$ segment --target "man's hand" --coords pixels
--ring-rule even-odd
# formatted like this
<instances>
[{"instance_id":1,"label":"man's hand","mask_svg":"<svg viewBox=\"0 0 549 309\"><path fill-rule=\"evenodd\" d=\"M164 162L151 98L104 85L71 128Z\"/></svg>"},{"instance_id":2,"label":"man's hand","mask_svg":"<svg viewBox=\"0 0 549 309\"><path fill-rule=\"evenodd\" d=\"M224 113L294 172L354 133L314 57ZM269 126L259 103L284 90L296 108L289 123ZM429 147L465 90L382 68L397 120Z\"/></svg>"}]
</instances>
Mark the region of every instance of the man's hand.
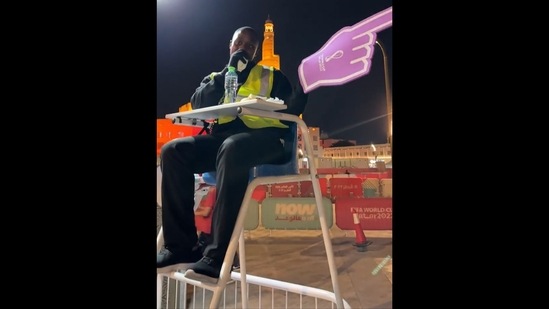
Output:
<instances>
[{"instance_id":1,"label":"man's hand","mask_svg":"<svg viewBox=\"0 0 549 309\"><path fill-rule=\"evenodd\" d=\"M232 54L229 61L228 66L232 66L235 67L239 78L239 84L243 84L246 80L251 70L255 65L255 63L247 58L248 56L246 52L242 49L239 49Z\"/></svg>"},{"instance_id":2,"label":"man's hand","mask_svg":"<svg viewBox=\"0 0 549 309\"><path fill-rule=\"evenodd\" d=\"M300 81L305 93L307 93L319 87L329 85L341 85L369 73L377 32L392 26L392 7L388 8L350 27L344 27L331 37L320 50L303 60L298 69L298 73Z\"/></svg>"},{"instance_id":3,"label":"man's hand","mask_svg":"<svg viewBox=\"0 0 549 309\"><path fill-rule=\"evenodd\" d=\"M228 66L232 66L235 67L237 72L239 73L245 70L247 66L250 61L247 54L245 50L241 49L239 49L232 54L229 61Z\"/></svg>"}]
</instances>

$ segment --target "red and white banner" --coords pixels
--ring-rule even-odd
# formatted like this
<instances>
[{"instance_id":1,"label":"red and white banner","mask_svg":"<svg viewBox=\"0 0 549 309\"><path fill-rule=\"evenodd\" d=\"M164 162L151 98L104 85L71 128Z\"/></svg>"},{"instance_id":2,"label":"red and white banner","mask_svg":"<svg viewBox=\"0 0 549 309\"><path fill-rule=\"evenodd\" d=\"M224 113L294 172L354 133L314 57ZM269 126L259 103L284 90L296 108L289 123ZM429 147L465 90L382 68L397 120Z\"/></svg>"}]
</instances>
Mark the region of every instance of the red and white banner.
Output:
<instances>
[{"instance_id":1,"label":"red and white banner","mask_svg":"<svg viewBox=\"0 0 549 309\"><path fill-rule=\"evenodd\" d=\"M343 230L354 230L353 213L357 213L361 225L364 230L392 230L392 198L338 198L335 202L336 225Z\"/></svg>"}]
</instances>

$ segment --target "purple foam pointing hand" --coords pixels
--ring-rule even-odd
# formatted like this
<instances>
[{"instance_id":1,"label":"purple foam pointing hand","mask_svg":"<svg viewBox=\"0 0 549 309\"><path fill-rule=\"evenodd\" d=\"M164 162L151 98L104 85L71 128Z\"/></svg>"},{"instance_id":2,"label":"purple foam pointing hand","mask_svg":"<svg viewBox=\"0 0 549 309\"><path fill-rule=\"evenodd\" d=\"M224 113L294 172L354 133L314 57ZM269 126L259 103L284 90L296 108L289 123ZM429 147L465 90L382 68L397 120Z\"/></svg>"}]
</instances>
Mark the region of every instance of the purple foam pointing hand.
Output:
<instances>
[{"instance_id":1,"label":"purple foam pointing hand","mask_svg":"<svg viewBox=\"0 0 549 309\"><path fill-rule=\"evenodd\" d=\"M321 86L331 86L344 84L369 73L376 39L376 34L392 25L392 7L390 7L350 27L344 27L332 36L319 51L302 60L298 70L299 79L305 93L307 93Z\"/></svg>"}]
</instances>

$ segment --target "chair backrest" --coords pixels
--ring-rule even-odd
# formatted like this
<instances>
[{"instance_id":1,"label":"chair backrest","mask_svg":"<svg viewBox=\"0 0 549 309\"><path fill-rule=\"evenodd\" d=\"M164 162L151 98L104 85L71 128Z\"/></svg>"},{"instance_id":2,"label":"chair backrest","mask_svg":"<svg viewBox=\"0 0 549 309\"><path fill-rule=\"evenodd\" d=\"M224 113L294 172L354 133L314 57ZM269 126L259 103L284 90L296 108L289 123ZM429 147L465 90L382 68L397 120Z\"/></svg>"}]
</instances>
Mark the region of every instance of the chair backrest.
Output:
<instances>
[{"instance_id":1,"label":"chair backrest","mask_svg":"<svg viewBox=\"0 0 549 309\"><path fill-rule=\"evenodd\" d=\"M292 123L289 125L290 129L283 138L284 142L284 152L285 150L284 158L280 164L263 164L255 167L250 170L250 181L257 177L292 175L299 174L298 159L298 152L297 123ZM202 174L203 181L207 184L211 185L215 185L215 171L210 172L206 172Z\"/></svg>"},{"instance_id":2,"label":"chair backrest","mask_svg":"<svg viewBox=\"0 0 549 309\"><path fill-rule=\"evenodd\" d=\"M260 177L271 176L292 175L299 174L298 161L298 148L297 127L297 123L290 123L290 129L287 134L283 137L284 141L285 156L282 163L278 164L264 164L254 167L251 172L251 178Z\"/></svg>"}]
</instances>

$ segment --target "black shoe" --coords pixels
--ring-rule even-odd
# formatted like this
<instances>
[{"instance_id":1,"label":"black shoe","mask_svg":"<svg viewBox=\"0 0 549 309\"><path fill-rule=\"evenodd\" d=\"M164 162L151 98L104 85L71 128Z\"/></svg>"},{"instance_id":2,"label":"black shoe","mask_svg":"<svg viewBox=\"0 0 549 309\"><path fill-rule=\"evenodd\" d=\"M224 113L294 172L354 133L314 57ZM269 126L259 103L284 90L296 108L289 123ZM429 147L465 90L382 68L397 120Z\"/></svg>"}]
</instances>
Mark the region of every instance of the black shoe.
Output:
<instances>
[{"instance_id":1,"label":"black shoe","mask_svg":"<svg viewBox=\"0 0 549 309\"><path fill-rule=\"evenodd\" d=\"M185 273L185 277L195 280L208 283L216 284L218 281L222 264L208 257L204 256L201 260L190 266Z\"/></svg>"},{"instance_id":2,"label":"black shoe","mask_svg":"<svg viewBox=\"0 0 549 309\"><path fill-rule=\"evenodd\" d=\"M198 247L201 251L203 255L207 246L213 242L212 236L211 235L204 232L201 232L198 239ZM232 270L239 270L240 268L238 252L236 252L233 261Z\"/></svg>"},{"instance_id":3,"label":"black shoe","mask_svg":"<svg viewBox=\"0 0 549 309\"><path fill-rule=\"evenodd\" d=\"M201 251L196 248L189 253L178 253L173 252L166 248L163 248L157 256L157 272L161 273L164 272L170 272L180 270L185 270L189 268L193 263L195 263L201 259L202 255Z\"/></svg>"}]
</instances>

